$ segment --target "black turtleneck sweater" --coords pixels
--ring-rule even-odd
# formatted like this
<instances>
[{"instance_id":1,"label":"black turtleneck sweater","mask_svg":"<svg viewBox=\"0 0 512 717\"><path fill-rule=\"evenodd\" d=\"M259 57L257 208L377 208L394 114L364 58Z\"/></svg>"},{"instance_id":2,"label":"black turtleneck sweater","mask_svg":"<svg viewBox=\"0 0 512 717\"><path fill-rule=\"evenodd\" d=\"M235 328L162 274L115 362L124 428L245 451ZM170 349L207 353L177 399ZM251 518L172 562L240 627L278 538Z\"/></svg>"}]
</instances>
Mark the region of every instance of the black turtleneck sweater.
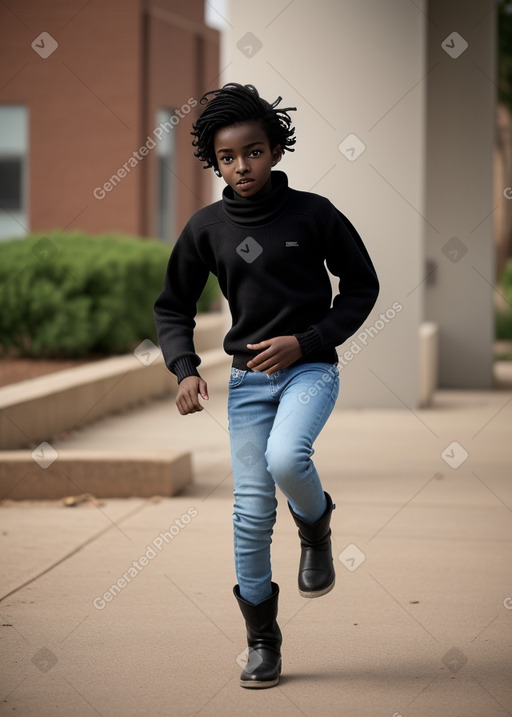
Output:
<instances>
[{"instance_id":1,"label":"black turtleneck sweater","mask_svg":"<svg viewBox=\"0 0 512 717\"><path fill-rule=\"evenodd\" d=\"M171 253L162 290L155 303L154 311L159 341L167 366L180 380L190 375L197 375L200 358L195 351L193 339L197 301L211 272L217 276L223 295L228 299L233 324L224 339L224 350L233 357L233 367L248 370L246 363L259 352L248 350L245 345L284 335L296 335L304 355L298 362L322 361L336 364L338 359L335 348L349 338L361 325L373 307L378 294L378 281L371 260L361 239L349 220L327 199L318 195L289 189L286 173L273 171L271 191L260 197L241 198L228 186L224 189L222 199L195 213L184 228ZM332 286L324 264L339 280L339 292L332 301Z\"/></svg>"}]
</instances>

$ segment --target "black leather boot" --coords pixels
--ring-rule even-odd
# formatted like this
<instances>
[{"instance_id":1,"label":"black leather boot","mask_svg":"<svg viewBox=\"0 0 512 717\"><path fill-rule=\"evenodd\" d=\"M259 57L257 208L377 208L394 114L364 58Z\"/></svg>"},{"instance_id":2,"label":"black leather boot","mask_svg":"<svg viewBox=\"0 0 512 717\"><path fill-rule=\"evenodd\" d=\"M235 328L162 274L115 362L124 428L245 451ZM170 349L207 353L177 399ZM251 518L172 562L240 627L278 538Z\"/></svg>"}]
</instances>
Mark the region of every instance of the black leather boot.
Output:
<instances>
[{"instance_id":1,"label":"black leather boot","mask_svg":"<svg viewBox=\"0 0 512 717\"><path fill-rule=\"evenodd\" d=\"M273 592L271 596L259 604L255 605L244 600L240 595L239 586L235 586L233 590L246 624L248 651L248 662L240 677L240 686L248 688L268 688L278 684L281 671L281 651L282 635L276 620L277 616L279 587L276 583L271 583Z\"/></svg>"},{"instance_id":2,"label":"black leather boot","mask_svg":"<svg viewBox=\"0 0 512 717\"><path fill-rule=\"evenodd\" d=\"M332 512L335 507L329 494L325 493L327 504L326 510L322 517L314 524L309 523L295 514L290 504L288 503L290 511L297 526L301 544L301 554L298 579L299 592L301 596L308 598L319 597L331 591L335 583L335 574L332 555L330 522Z\"/></svg>"}]
</instances>

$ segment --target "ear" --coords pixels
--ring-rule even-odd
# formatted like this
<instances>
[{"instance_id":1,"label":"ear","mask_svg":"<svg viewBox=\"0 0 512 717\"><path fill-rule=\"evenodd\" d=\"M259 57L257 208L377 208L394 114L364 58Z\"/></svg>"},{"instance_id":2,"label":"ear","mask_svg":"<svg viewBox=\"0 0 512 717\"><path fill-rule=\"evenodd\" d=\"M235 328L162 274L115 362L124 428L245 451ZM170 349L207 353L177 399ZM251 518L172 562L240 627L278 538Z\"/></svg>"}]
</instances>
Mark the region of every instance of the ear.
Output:
<instances>
[{"instance_id":1,"label":"ear","mask_svg":"<svg viewBox=\"0 0 512 717\"><path fill-rule=\"evenodd\" d=\"M282 150L281 145L277 145L273 148L272 153L272 166L274 166L280 161L281 161L283 153Z\"/></svg>"}]
</instances>

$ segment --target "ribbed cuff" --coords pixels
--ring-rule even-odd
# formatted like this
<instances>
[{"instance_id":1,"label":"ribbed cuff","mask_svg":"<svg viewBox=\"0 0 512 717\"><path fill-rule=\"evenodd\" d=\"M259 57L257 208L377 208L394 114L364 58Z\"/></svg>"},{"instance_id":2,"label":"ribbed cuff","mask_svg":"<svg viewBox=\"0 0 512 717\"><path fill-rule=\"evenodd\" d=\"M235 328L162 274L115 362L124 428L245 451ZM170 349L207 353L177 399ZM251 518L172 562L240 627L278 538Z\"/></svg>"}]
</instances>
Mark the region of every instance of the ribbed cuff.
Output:
<instances>
[{"instance_id":1,"label":"ribbed cuff","mask_svg":"<svg viewBox=\"0 0 512 717\"><path fill-rule=\"evenodd\" d=\"M200 377L193 359L191 355L187 355L179 358L174 361L171 366L171 371L176 374L178 382L179 383L185 378L189 376L195 376Z\"/></svg>"},{"instance_id":2,"label":"ribbed cuff","mask_svg":"<svg viewBox=\"0 0 512 717\"><path fill-rule=\"evenodd\" d=\"M305 332L298 334L294 334L300 345L304 357L322 348L322 342L320 336L313 327Z\"/></svg>"}]
</instances>

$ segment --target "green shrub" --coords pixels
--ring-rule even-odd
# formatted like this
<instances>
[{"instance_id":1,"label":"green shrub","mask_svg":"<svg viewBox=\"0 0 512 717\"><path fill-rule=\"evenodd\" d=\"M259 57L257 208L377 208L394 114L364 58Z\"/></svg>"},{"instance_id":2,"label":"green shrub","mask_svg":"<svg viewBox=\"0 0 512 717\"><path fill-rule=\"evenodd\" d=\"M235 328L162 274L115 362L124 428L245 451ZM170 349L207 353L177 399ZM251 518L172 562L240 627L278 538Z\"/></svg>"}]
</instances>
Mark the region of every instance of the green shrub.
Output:
<instances>
[{"instance_id":1,"label":"green shrub","mask_svg":"<svg viewBox=\"0 0 512 717\"><path fill-rule=\"evenodd\" d=\"M501 307L496 311L495 322L495 334L497 340L506 341L512 341L512 261L509 261L505 267L499 283L499 292L503 298L500 302Z\"/></svg>"},{"instance_id":2,"label":"green shrub","mask_svg":"<svg viewBox=\"0 0 512 717\"><path fill-rule=\"evenodd\" d=\"M154 301L161 288L170 251L169 246L155 241L117 235L91 236L77 232L68 234L53 233L0 242L0 341L4 351L24 356L57 358L82 356L92 354L114 354L130 351L145 338L157 342L152 309ZM218 295L218 283L211 275L198 304L198 311L206 311Z\"/></svg>"},{"instance_id":3,"label":"green shrub","mask_svg":"<svg viewBox=\"0 0 512 717\"><path fill-rule=\"evenodd\" d=\"M512 341L512 310L508 312L498 311L496 315L495 326L496 339L500 341Z\"/></svg>"}]
</instances>

